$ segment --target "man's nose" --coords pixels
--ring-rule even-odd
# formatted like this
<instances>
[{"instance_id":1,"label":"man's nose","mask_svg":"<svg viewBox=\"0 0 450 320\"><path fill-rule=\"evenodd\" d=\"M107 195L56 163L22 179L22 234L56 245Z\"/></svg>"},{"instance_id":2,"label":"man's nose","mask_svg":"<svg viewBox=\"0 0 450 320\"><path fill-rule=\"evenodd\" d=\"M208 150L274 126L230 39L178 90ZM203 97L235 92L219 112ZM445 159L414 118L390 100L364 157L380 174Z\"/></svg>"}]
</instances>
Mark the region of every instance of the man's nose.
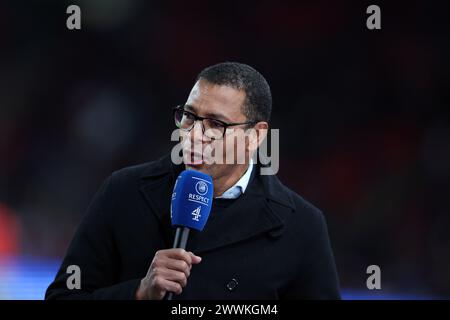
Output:
<instances>
[{"instance_id":1,"label":"man's nose","mask_svg":"<svg viewBox=\"0 0 450 320\"><path fill-rule=\"evenodd\" d=\"M203 142L203 132L202 125L201 121L196 121L194 125L194 126L189 133L191 142L193 143L196 142Z\"/></svg>"}]
</instances>

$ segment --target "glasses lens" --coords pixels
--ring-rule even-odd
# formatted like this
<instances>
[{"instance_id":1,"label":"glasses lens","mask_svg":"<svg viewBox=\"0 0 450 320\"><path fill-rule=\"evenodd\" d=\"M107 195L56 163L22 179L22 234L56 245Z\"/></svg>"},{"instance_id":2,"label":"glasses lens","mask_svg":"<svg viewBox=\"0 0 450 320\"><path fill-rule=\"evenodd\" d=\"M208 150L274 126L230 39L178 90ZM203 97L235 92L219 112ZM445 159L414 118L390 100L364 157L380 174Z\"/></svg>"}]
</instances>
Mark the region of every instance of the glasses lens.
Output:
<instances>
[{"instance_id":1,"label":"glasses lens","mask_svg":"<svg viewBox=\"0 0 450 320\"><path fill-rule=\"evenodd\" d=\"M189 113L185 111L182 109L176 109L174 113L174 117L176 126L181 129L183 129L190 130L195 121L194 117Z\"/></svg>"},{"instance_id":2,"label":"glasses lens","mask_svg":"<svg viewBox=\"0 0 450 320\"><path fill-rule=\"evenodd\" d=\"M217 139L222 139L224 135L225 127L221 122L209 119L204 119L203 122L204 128L205 130L204 135L209 138L219 140Z\"/></svg>"},{"instance_id":3,"label":"glasses lens","mask_svg":"<svg viewBox=\"0 0 450 320\"><path fill-rule=\"evenodd\" d=\"M181 122L183 115L183 111L178 109L175 109L174 112L174 118L176 126L180 128L181 126Z\"/></svg>"}]
</instances>

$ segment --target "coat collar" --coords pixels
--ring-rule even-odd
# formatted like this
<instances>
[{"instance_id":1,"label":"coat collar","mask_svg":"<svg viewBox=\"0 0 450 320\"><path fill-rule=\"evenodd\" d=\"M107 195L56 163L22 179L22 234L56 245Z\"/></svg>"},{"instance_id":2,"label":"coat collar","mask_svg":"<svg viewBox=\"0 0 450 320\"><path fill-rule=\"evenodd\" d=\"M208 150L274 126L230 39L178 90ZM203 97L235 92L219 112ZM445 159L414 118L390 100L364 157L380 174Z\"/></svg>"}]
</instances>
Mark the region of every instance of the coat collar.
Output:
<instances>
[{"instance_id":1,"label":"coat collar","mask_svg":"<svg viewBox=\"0 0 450 320\"><path fill-rule=\"evenodd\" d=\"M191 237L188 243L190 250L200 253L250 238L262 233L267 233L271 236L277 237L281 235L284 228L285 220L295 208L290 194L276 176L260 176L259 171L259 166L255 165L254 170L256 171L247 191L226 211L226 215L217 216L207 222L204 230ZM171 247L175 230L171 227L170 214L170 208L172 189L177 176L184 169L184 165L174 165L171 161L170 154L157 161L149 163L142 173L140 191L146 200L152 212L159 220L164 231L167 246Z\"/></svg>"}]
</instances>

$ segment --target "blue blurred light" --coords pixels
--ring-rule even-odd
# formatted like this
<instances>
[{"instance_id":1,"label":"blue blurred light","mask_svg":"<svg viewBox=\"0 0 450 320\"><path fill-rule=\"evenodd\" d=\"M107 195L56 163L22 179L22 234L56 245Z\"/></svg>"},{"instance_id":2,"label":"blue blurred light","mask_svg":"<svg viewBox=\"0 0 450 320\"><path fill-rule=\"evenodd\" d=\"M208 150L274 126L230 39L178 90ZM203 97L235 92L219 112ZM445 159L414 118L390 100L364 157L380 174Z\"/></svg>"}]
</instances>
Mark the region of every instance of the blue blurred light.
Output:
<instances>
[{"instance_id":1,"label":"blue blurred light","mask_svg":"<svg viewBox=\"0 0 450 320\"><path fill-rule=\"evenodd\" d=\"M0 257L0 300L40 300L44 299L45 292L48 286L53 280L59 267L60 261L56 259L49 259L29 257L12 257L4 258Z\"/></svg>"},{"instance_id":2,"label":"blue blurred light","mask_svg":"<svg viewBox=\"0 0 450 320\"><path fill-rule=\"evenodd\" d=\"M50 259L22 256L18 257L12 257L4 258L0 257L0 300L40 300L44 299L46 289L53 280L60 265L60 259ZM341 291L343 300L426 300L438 298L427 295L400 293L391 293L383 291L355 290L346 288Z\"/></svg>"}]
</instances>

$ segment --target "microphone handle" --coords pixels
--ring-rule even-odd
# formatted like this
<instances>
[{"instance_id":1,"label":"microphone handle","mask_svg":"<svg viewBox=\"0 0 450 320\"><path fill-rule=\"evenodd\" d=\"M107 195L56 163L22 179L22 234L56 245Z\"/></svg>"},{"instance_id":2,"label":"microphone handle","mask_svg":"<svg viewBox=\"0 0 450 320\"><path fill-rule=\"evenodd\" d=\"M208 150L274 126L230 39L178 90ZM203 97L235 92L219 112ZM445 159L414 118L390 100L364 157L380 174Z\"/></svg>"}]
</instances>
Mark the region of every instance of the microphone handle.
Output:
<instances>
[{"instance_id":1,"label":"microphone handle","mask_svg":"<svg viewBox=\"0 0 450 320\"><path fill-rule=\"evenodd\" d=\"M185 249L186 247L190 229L186 227L177 227L173 245L173 248L178 248ZM173 293L168 291L164 298L164 300L172 300L173 298Z\"/></svg>"}]
</instances>

